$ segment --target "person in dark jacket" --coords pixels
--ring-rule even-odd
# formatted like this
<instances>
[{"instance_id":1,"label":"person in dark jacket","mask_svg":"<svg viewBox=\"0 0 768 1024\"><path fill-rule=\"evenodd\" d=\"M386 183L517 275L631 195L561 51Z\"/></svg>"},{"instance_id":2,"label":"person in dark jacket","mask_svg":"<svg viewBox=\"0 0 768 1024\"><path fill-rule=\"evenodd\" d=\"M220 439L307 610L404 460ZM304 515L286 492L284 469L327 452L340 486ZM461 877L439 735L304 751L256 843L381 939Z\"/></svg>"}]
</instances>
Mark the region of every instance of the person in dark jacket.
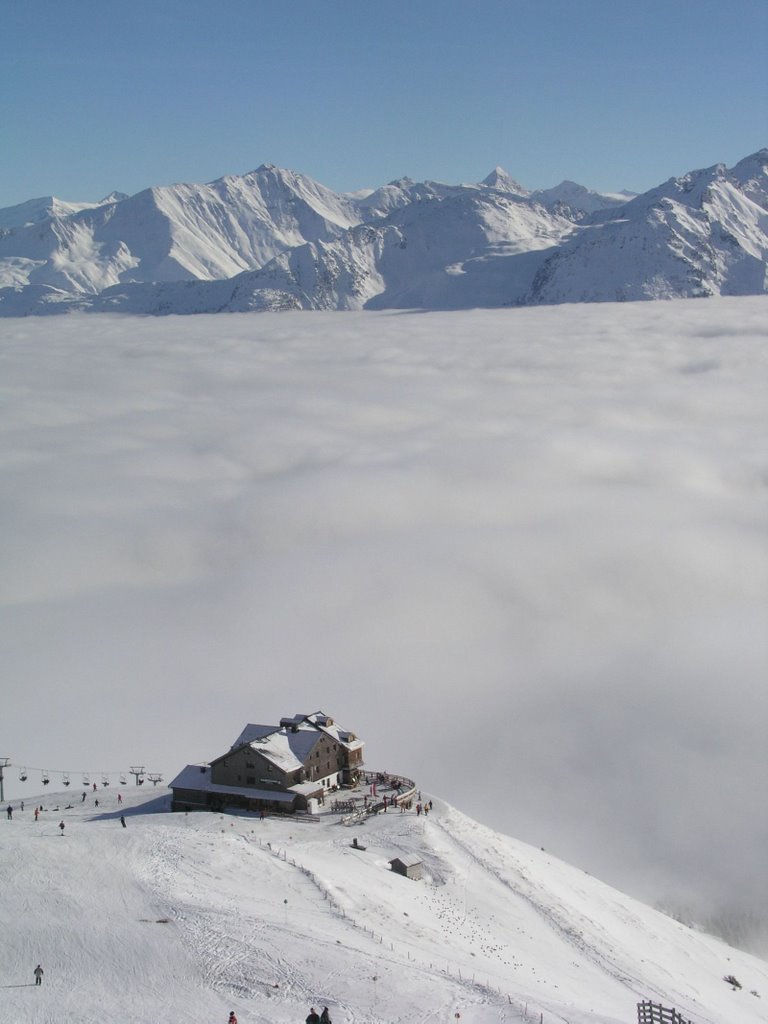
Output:
<instances>
[{"instance_id":1,"label":"person in dark jacket","mask_svg":"<svg viewBox=\"0 0 768 1024\"><path fill-rule=\"evenodd\" d=\"M44 972L40 964L38 964L34 971L35 983L36 986L40 986L42 982L42 979Z\"/></svg>"},{"instance_id":2,"label":"person in dark jacket","mask_svg":"<svg viewBox=\"0 0 768 1024\"><path fill-rule=\"evenodd\" d=\"M309 1014L306 1019L305 1024L320 1024L320 1018L313 1006Z\"/></svg>"},{"instance_id":3,"label":"person in dark jacket","mask_svg":"<svg viewBox=\"0 0 768 1024\"><path fill-rule=\"evenodd\" d=\"M328 1007L324 1007L322 1012L320 1016L320 1024L332 1024L332 1022L329 1013Z\"/></svg>"}]
</instances>

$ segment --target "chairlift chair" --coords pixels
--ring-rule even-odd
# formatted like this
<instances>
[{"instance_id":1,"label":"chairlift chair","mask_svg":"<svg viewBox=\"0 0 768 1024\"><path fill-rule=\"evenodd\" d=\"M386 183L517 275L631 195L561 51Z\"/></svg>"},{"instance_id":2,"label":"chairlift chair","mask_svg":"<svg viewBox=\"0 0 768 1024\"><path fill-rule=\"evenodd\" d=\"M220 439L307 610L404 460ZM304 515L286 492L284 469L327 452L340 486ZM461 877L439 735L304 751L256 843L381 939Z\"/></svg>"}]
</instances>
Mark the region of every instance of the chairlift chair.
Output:
<instances>
[{"instance_id":1,"label":"chairlift chair","mask_svg":"<svg viewBox=\"0 0 768 1024\"><path fill-rule=\"evenodd\" d=\"M27 774L27 769L25 768L21 768L19 774L19 778L21 782L26 781L28 777Z\"/></svg>"},{"instance_id":2,"label":"chairlift chair","mask_svg":"<svg viewBox=\"0 0 768 1024\"><path fill-rule=\"evenodd\" d=\"M47 771L43 770L42 773L42 784L44 785L48 785L50 780L49 775Z\"/></svg>"},{"instance_id":3,"label":"chairlift chair","mask_svg":"<svg viewBox=\"0 0 768 1024\"><path fill-rule=\"evenodd\" d=\"M109 779L108 775L104 774L106 775L102 775L102 786L104 787L108 787L109 785Z\"/></svg>"},{"instance_id":4,"label":"chairlift chair","mask_svg":"<svg viewBox=\"0 0 768 1024\"><path fill-rule=\"evenodd\" d=\"M62 780L64 786L67 787L70 785L70 778L68 773L63 773Z\"/></svg>"},{"instance_id":5,"label":"chairlift chair","mask_svg":"<svg viewBox=\"0 0 768 1024\"><path fill-rule=\"evenodd\" d=\"M90 786L90 781L88 773L84 773L82 777L82 784L85 786Z\"/></svg>"},{"instance_id":6,"label":"chairlift chair","mask_svg":"<svg viewBox=\"0 0 768 1024\"><path fill-rule=\"evenodd\" d=\"M127 785L127 778L125 774L121 774L120 777L120 784L123 786Z\"/></svg>"}]
</instances>

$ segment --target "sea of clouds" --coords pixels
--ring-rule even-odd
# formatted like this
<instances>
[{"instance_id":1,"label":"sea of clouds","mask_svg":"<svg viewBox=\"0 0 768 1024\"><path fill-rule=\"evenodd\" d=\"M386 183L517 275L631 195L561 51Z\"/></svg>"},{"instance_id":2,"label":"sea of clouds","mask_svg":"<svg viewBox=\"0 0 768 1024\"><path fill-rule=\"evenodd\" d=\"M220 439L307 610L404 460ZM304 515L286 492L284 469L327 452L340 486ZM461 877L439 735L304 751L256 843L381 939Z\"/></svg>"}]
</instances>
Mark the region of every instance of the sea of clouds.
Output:
<instances>
[{"instance_id":1,"label":"sea of clouds","mask_svg":"<svg viewBox=\"0 0 768 1024\"><path fill-rule=\"evenodd\" d=\"M404 773L486 823L549 850L650 901L669 898L708 910L729 905L768 916L767 695L768 506L766 297L449 313L222 315L163 319L81 315L0 321L0 646L4 675L0 756L11 756L5 791L13 798L41 791L38 769L75 772L117 771L138 763L171 779L184 764L221 755L247 724L322 709L365 738L368 766Z\"/></svg>"}]
</instances>

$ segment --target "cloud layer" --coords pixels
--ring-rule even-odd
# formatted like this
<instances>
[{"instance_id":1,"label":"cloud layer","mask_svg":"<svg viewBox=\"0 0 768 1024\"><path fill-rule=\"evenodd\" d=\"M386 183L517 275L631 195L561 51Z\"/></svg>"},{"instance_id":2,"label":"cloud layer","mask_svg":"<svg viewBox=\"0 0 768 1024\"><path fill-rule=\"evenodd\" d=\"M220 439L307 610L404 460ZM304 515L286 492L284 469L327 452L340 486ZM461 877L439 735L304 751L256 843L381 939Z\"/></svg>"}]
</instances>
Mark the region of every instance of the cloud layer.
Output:
<instances>
[{"instance_id":1,"label":"cloud layer","mask_svg":"<svg viewBox=\"0 0 768 1024\"><path fill-rule=\"evenodd\" d=\"M550 850L648 899L670 894L715 906L727 900L768 913L764 867L768 844L764 795L768 777L765 614L768 595L765 298L442 314L303 314L152 319L78 316L0 322L2 610L5 742L14 763L56 770L116 771L138 762L171 777L188 761L216 757L247 723L323 708L364 735L370 766L403 771L483 821ZM34 772L24 787L11 776L8 793L40 792Z\"/></svg>"}]
</instances>

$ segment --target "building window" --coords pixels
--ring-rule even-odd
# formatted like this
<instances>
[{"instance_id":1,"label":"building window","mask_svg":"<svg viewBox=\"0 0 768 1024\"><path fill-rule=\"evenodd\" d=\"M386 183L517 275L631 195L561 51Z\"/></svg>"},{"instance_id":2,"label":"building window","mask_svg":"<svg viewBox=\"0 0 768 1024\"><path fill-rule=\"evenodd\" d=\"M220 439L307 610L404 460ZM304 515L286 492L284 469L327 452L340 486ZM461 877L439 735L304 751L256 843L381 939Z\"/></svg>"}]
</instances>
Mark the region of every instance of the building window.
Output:
<instances>
[{"instance_id":1,"label":"building window","mask_svg":"<svg viewBox=\"0 0 768 1024\"><path fill-rule=\"evenodd\" d=\"M246 776L246 784L251 785L255 785L255 776Z\"/></svg>"}]
</instances>

